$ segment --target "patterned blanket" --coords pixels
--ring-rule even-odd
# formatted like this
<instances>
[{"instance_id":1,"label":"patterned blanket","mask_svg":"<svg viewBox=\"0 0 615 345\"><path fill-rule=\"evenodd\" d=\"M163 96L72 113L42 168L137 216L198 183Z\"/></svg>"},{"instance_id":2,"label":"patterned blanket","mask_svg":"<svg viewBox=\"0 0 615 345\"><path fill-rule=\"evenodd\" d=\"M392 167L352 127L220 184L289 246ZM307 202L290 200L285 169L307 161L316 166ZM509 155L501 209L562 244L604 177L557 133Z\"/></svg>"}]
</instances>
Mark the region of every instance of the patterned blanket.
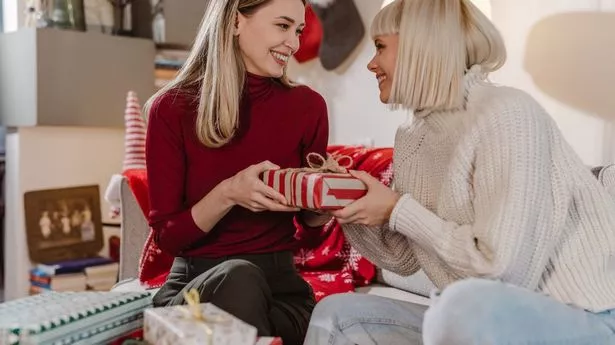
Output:
<instances>
[{"instance_id":1,"label":"patterned blanket","mask_svg":"<svg viewBox=\"0 0 615 345\"><path fill-rule=\"evenodd\" d=\"M329 295L337 293L352 292L358 287L369 284L375 276L375 268L373 264L359 254L346 240L340 226L336 221L332 220L319 231L306 231L295 221L297 229L296 237L300 244L295 254L295 262L300 273L307 282L312 286L317 301ZM367 149L359 147L331 146L328 151L334 155L347 155L354 159L353 169L367 171L387 185L392 181L391 149ZM144 247L140 261L139 280L143 285L152 288L161 286L165 282L174 258L159 249L153 240L153 236L150 232ZM147 215L149 211L149 205L146 175L143 171L133 170L127 170L124 174L143 211Z\"/></svg>"}]
</instances>

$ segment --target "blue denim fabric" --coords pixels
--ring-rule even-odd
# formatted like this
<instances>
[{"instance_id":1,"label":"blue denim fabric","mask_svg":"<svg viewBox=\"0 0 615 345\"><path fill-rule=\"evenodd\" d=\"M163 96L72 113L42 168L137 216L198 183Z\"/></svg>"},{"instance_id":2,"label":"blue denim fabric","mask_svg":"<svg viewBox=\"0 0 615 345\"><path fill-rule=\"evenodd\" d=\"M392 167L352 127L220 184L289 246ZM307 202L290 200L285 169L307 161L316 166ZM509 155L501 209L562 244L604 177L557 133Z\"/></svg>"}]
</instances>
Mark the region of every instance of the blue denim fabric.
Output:
<instances>
[{"instance_id":1,"label":"blue denim fabric","mask_svg":"<svg viewBox=\"0 0 615 345\"><path fill-rule=\"evenodd\" d=\"M561 303L547 296L504 283L478 279L469 279L452 284L441 293L433 294L430 308L387 298L362 294L343 294L330 296L318 303L313 313L304 345L348 345L352 344L367 345L377 344L390 345L400 344L451 345L498 345L502 344L521 345L537 344L544 345L615 345L615 310L593 313Z\"/></svg>"}]
</instances>

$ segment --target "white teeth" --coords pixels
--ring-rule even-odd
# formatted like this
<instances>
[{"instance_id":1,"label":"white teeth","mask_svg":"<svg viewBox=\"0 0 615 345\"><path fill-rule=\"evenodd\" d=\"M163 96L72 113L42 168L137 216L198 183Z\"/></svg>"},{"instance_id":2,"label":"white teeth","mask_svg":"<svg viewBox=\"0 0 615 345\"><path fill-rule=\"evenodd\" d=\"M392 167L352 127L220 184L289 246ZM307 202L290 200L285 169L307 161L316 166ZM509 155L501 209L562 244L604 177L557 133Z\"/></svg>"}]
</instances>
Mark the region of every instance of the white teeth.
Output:
<instances>
[{"instance_id":1,"label":"white teeth","mask_svg":"<svg viewBox=\"0 0 615 345\"><path fill-rule=\"evenodd\" d=\"M386 81L386 75L381 75L383 76L379 76L378 79L377 77L378 83L382 83L385 79Z\"/></svg>"},{"instance_id":2,"label":"white teeth","mask_svg":"<svg viewBox=\"0 0 615 345\"><path fill-rule=\"evenodd\" d=\"M288 62L289 56L287 55L281 54L274 51L271 51L272 55L277 59L286 62Z\"/></svg>"}]
</instances>

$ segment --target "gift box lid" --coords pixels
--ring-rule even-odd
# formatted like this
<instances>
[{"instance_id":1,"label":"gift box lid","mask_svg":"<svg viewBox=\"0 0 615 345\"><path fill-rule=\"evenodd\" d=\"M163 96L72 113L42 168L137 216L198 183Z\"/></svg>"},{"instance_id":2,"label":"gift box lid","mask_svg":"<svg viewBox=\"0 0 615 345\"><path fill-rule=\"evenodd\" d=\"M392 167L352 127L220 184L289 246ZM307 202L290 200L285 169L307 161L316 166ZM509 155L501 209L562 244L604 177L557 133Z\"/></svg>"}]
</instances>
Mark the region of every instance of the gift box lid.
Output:
<instances>
[{"instance_id":1,"label":"gift box lid","mask_svg":"<svg viewBox=\"0 0 615 345\"><path fill-rule=\"evenodd\" d=\"M120 317L127 317L139 313L151 305L150 292L49 292L4 303L0 309L0 343L11 344L17 344L23 339L31 340L36 338L38 343L52 339L59 338L68 333L80 332L93 325L97 325Z\"/></svg>"}]
</instances>

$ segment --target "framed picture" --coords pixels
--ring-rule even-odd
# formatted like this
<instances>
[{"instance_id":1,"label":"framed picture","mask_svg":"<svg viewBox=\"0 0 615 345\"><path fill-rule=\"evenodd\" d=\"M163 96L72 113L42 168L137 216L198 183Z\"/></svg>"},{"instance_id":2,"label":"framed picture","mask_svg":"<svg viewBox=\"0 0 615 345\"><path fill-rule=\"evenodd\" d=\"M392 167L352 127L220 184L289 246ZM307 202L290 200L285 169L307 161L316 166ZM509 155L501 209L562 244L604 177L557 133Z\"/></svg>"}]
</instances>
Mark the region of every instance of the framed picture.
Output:
<instances>
[{"instance_id":1,"label":"framed picture","mask_svg":"<svg viewBox=\"0 0 615 345\"><path fill-rule=\"evenodd\" d=\"M98 185L76 187L34 191L24 193L24 201L27 239L30 259L38 263L43 263L83 258L96 256L103 246L103 236L99 189Z\"/></svg>"}]
</instances>

